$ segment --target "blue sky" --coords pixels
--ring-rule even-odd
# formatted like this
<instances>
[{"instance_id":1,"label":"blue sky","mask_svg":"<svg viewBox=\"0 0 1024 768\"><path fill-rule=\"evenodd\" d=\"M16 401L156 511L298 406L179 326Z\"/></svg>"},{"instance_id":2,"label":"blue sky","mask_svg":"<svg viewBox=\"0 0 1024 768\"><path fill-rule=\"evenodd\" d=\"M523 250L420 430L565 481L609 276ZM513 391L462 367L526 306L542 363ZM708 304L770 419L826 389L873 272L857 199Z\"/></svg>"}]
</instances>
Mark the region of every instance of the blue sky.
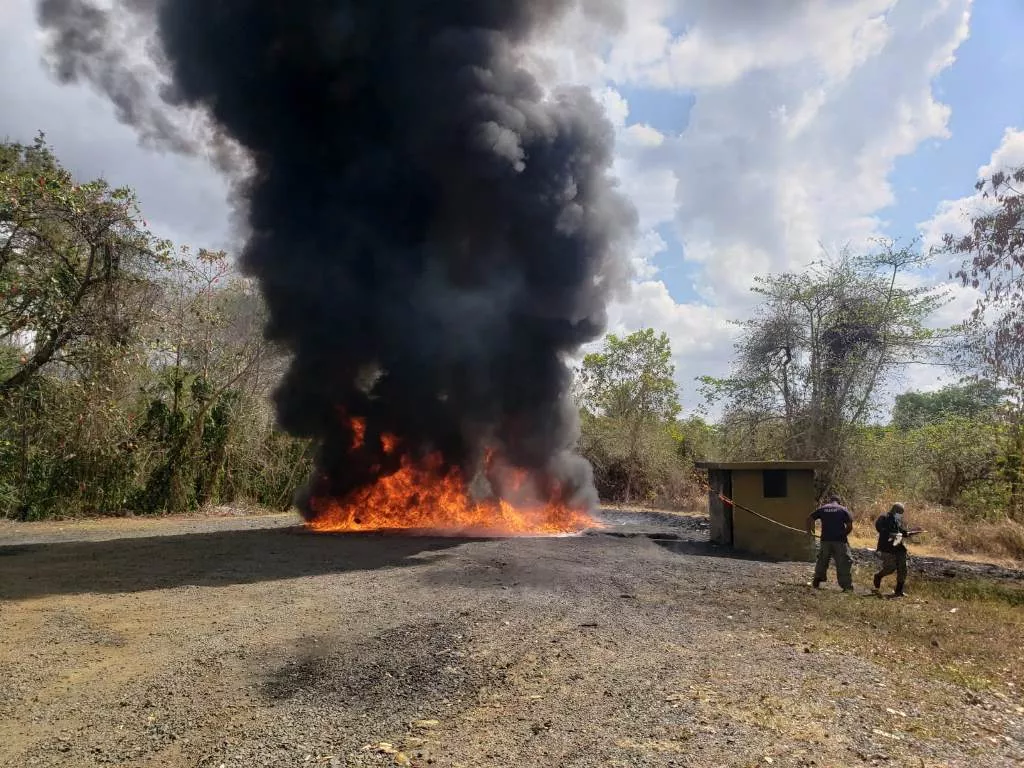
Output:
<instances>
[{"instance_id":1,"label":"blue sky","mask_svg":"<svg viewBox=\"0 0 1024 768\"><path fill-rule=\"evenodd\" d=\"M613 328L621 333L645 325L669 331L685 408L697 406L695 376L728 372L736 326L729 322L747 317L755 300L749 290L755 276L797 269L844 245L866 250L878 236L906 241L925 234L924 248L964 224L958 211L972 204L973 186L983 165L1024 161L1024 136L1007 132L1024 124L1024 103L1017 96L1024 69L1019 33L1024 27L1024 5L1014 0L823 0L755 5L739 0L636 0L624 32L592 67L589 84L610 90L604 101L618 126L623 182L639 208L645 233L634 259L637 272L632 299L613 313ZM948 280L949 263L941 263L916 278L948 291L952 301L932 319L937 326L955 323L968 314L975 296ZM916 365L889 389L935 388L947 380L942 369ZM586 71L587 52L575 51L571 72Z\"/></svg>"},{"instance_id":2,"label":"blue sky","mask_svg":"<svg viewBox=\"0 0 1024 768\"><path fill-rule=\"evenodd\" d=\"M897 158L889 178L896 202L877 211L884 222L882 234L905 242L918 235L918 225L933 215L940 201L969 195L980 167L986 163L1008 127L1024 127L1024 100L1018 97L1024 78L1024 48L1020 44L1020 34L1024 27L1024 4L1016 0L981 0L972 6L970 36L958 47L955 63L936 77L932 85L936 96L950 107L949 138L923 142L913 154ZM666 135L685 132L697 96L691 92L632 86L618 90L629 104L629 122L647 124ZM684 249L673 225L664 224L656 228L668 246L653 261L672 298L679 303L699 300L693 284L700 268L686 261Z\"/></svg>"},{"instance_id":3,"label":"blue sky","mask_svg":"<svg viewBox=\"0 0 1024 768\"><path fill-rule=\"evenodd\" d=\"M951 107L949 139L925 143L912 155L897 160L891 179L897 198L896 204L880 212L889 222L885 232L892 237L913 238L919 223L931 217L939 201L968 195L977 177L978 168L986 163L1008 127L1024 128L1024 100L1019 96L1024 79L1024 50L1019 42L1024 26L1024 4L1016 0L982 0L973 6L970 37L958 48L956 62L935 80L935 93Z\"/></svg>"},{"instance_id":4,"label":"blue sky","mask_svg":"<svg viewBox=\"0 0 1024 768\"><path fill-rule=\"evenodd\" d=\"M629 122L648 124L663 134L681 134L688 125L690 112L696 101L694 93L666 91L652 88L626 87L619 91L629 104ZM693 282L698 270L684 259L684 250L672 224L662 224L655 229L667 244L666 250L653 259L659 275L668 288L671 296L677 302L693 301L698 298L693 286Z\"/></svg>"}]
</instances>

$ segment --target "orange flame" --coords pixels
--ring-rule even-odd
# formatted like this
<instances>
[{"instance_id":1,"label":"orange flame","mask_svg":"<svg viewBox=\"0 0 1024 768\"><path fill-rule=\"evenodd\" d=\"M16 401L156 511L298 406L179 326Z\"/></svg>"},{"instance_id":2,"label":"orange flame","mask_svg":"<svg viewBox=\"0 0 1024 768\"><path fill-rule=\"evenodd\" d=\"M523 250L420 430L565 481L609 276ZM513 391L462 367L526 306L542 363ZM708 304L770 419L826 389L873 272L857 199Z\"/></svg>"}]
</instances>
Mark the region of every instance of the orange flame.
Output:
<instances>
[{"instance_id":1,"label":"orange flame","mask_svg":"<svg viewBox=\"0 0 1024 768\"><path fill-rule=\"evenodd\" d=\"M417 463L403 455L398 470L355 492L345 499L315 498L310 503L315 517L306 524L310 529L320 532L341 532L419 530L443 533L518 536L565 534L602 526L585 511L573 508L560 501L512 502L503 498L478 501L471 498L461 472L456 468L445 468L441 456L434 454ZM530 475L516 468L501 471L505 495L513 499L529 498ZM366 423L353 418L354 450L363 446ZM381 435L381 442L386 454L392 454L398 442L393 435ZM492 465L494 458L492 454L487 462Z\"/></svg>"},{"instance_id":2,"label":"orange flame","mask_svg":"<svg viewBox=\"0 0 1024 768\"><path fill-rule=\"evenodd\" d=\"M355 450L360 448L363 446L365 438L365 421L361 419L353 419L351 422L353 433L352 449Z\"/></svg>"}]
</instances>

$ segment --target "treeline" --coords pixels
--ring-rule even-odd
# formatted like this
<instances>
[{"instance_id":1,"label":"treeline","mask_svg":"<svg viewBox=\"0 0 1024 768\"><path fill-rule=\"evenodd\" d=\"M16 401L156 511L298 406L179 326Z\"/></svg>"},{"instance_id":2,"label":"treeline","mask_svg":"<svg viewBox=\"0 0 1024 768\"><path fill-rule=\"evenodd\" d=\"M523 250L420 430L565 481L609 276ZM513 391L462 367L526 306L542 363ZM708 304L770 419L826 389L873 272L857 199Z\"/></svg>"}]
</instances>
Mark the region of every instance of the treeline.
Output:
<instances>
[{"instance_id":1,"label":"treeline","mask_svg":"<svg viewBox=\"0 0 1024 768\"><path fill-rule=\"evenodd\" d=\"M865 423L846 427L841 442L830 432L829 441L817 448L803 437L795 444L784 420L728 409L717 424L696 416L680 419L668 338L648 329L623 337L607 336L604 351L587 356L578 376L582 423L581 449L593 465L601 498L619 503L681 508L703 503L701 481L693 466L695 460L761 460L817 458L831 448L841 453L841 461L819 477L821 493L835 489L857 506L883 499L902 499L955 508L967 518L994 520L1016 516L1012 498L1022 468L1012 423L1006 416L1007 394L989 381L968 380L930 392L910 392L897 396L889 424Z\"/></svg>"},{"instance_id":2,"label":"treeline","mask_svg":"<svg viewBox=\"0 0 1024 768\"><path fill-rule=\"evenodd\" d=\"M965 520L1024 519L1024 349L1022 253L1014 237L1023 208L1003 176L989 181L992 202L967 238L946 240L945 249L966 259L960 278L983 297L974 319L956 328L936 329L932 319L946 297L920 283L927 257L916 248L883 244L871 255L842 253L797 273L761 277L755 286L760 305L739 327L732 370L727 378L700 378L702 399L718 413L715 423L694 415L683 418L669 338L651 329L606 338L600 350L587 354L577 372L574 392L581 416L580 449L592 463L600 495L608 502L683 507L702 504L695 459L825 459L820 491L837 490L859 506L897 498L943 506ZM235 272L225 253L179 251L150 232L131 191L98 181L77 183L39 137L32 145L0 144L0 516L24 519L112 513L181 513L206 505L237 503L286 508L309 469L310 446L275 429L272 393L288 360L262 337L265 310L254 286ZM912 362L940 365L963 376L962 381L935 392L900 394L890 419L880 410L901 372Z\"/></svg>"},{"instance_id":3,"label":"treeline","mask_svg":"<svg viewBox=\"0 0 1024 768\"><path fill-rule=\"evenodd\" d=\"M308 470L305 445L275 430L269 395L285 360L262 339L264 310L254 286L234 273L225 253L177 251L149 231L130 189L112 188L102 180L77 184L40 137L32 145L0 144L0 515L22 519L107 513L181 513L202 505L242 501L278 507L290 505L292 491Z\"/></svg>"}]
</instances>

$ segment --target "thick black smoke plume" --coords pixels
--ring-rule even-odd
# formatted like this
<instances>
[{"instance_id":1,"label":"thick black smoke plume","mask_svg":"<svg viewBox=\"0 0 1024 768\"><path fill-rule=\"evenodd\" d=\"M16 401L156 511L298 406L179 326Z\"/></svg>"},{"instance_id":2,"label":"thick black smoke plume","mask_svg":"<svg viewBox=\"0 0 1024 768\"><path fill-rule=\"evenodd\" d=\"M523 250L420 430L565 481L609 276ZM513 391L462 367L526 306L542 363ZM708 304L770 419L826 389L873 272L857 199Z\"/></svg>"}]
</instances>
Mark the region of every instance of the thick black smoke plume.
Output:
<instances>
[{"instance_id":1,"label":"thick black smoke plume","mask_svg":"<svg viewBox=\"0 0 1024 768\"><path fill-rule=\"evenodd\" d=\"M272 313L267 336L289 348L295 358L276 398L282 427L320 443L313 493L341 498L397 465L381 449L379 434L394 434L405 457L439 450L447 463L472 471L490 448L513 466L529 469L545 495L560 487L563 499L582 505L596 501L588 464L573 452L578 423L569 396L568 356L602 332L609 293L625 276L619 253L634 224L634 214L609 178L614 130L585 90L569 89L546 94L523 65L522 46L575 4L568 0L125 0L101 11L82 0L40 0L39 19L52 34L51 54L63 79L86 78L116 100L122 118L135 123L151 139L162 132L177 151L186 145L150 103L113 30L138 29L148 21L156 34L150 54L167 80L160 95L168 105L201 108L221 136L243 147L252 164L239 201L249 225L242 266L258 279ZM366 419L364 447L353 452L352 416Z\"/></svg>"}]
</instances>

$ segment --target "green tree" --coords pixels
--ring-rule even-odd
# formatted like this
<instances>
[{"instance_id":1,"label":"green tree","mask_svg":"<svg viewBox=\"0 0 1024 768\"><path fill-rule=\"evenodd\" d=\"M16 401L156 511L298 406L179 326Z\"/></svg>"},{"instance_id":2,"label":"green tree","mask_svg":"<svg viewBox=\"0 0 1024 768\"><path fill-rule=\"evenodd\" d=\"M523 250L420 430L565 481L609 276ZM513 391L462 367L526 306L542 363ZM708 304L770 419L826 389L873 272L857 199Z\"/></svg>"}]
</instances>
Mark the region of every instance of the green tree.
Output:
<instances>
[{"instance_id":1,"label":"green tree","mask_svg":"<svg viewBox=\"0 0 1024 768\"><path fill-rule=\"evenodd\" d=\"M252 283L238 275L226 254L201 250L174 255L170 244L150 235L129 189L113 189L102 181L80 184L61 166L41 137L33 145L0 144L0 515L26 519L60 515L182 511L204 504L242 500L284 507L309 468L308 444L277 432L269 395L281 376L285 357L263 340L264 306Z\"/></svg>"},{"instance_id":2,"label":"green tree","mask_svg":"<svg viewBox=\"0 0 1024 768\"><path fill-rule=\"evenodd\" d=\"M980 380L947 385L935 392L908 392L897 396L892 414L892 425L904 430L944 421L952 417L961 417L969 419L993 412L1004 402L1004 393L993 381Z\"/></svg>"},{"instance_id":3,"label":"green tree","mask_svg":"<svg viewBox=\"0 0 1024 768\"><path fill-rule=\"evenodd\" d=\"M86 511L121 502L132 474L132 463L118 447L129 430L119 403L144 357L139 332L152 312L158 277L170 266L169 244L154 237L146 228L130 189L110 187L103 179L80 184L61 166L40 134L33 144L0 143L0 414L0 496L6 508L25 518L56 507L61 501Z\"/></svg>"},{"instance_id":4,"label":"green tree","mask_svg":"<svg viewBox=\"0 0 1024 768\"><path fill-rule=\"evenodd\" d=\"M583 417L582 451L594 465L600 491L628 503L655 494L655 487L663 487L681 461L671 429L680 410L670 343L667 334L644 329L621 338L613 334L606 337L602 350L586 355L576 378L577 394Z\"/></svg>"},{"instance_id":5,"label":"green tree","mask_svg":"<svg viewBox=\"0 0 1024 768\"><path fill-rule=\"evenodd\" d=\"M132 192L126 188L112 188L102 179L79 185L58 162L40 134L33 145L0 144L0 345L8 347L0 371L0 397L25 386L43 367L57 362L67 367L92 370L115 363L120 357L116 350L130 347L141 316L151 308L154 269L167 266L170 259L169 243L156 239L145 227Z\"/></svg>"},{"instance_id":6,"label":"green tree","mask_svg":"<svg viewBox=\"0 0 1024 768\"><path fill-rule=\"evenodd\" d=\"M581 406L591 413L613 418L623 418L635 423L673 420L680 410L669 338L664 332L658 334L652 329L643 329L621 338L612 333L607 336L601 351L587 354L579 372L577 384Z\"/></svg>"},{"instance_id":7,"label":"green tree","mask_svg":"<svg viewBox=\"0 0 1024 768\"><path fill-rule=\"evenodd\" d=\"M838 486L851 434L872 415L882 383L894 372L909 362L929 359L940 334L925 325L933 311L944 302L943 296L929 289L901 287L900 276L926 262L913 246L900 248L888 242L878 253L855 257L844 251L836 260L815 263L802 272L757 278L754 290L763 299L753 318L743 323L732 374L725 379L702 378L704 395L712 402L722 402L736 440L776 455L765 458L825 459L830 468L819 477L823 488ZM765 433L776 436L772 445L762 446Z\"/></svg>"},{"instance_id":8,"label":"green tree","mask_svg":"<svg viewBox=\"0 0 1024 768\"><path fill-rule=\"evenodd\" d=\"M676 442L679 455L690 462L710 459L718 452L719 432L715 425L707 422L704 418L695 415L678 421L669 429Z\"/></svg>"},{"instance_id":9,"label":"green tree","mask_svg":"<svg viewBox=\"0 0 1024 768\"><path fill-rule=\"evenodd\" d=\"M932 500L944 505L955 505L970 488L997 478L1003 432L1001 425L991 420L961 416L953 416L944 420L927 424L911 433L911 443L925 470L932 479L933 486L929 494Z\"/></svg>"}]
</instances>

